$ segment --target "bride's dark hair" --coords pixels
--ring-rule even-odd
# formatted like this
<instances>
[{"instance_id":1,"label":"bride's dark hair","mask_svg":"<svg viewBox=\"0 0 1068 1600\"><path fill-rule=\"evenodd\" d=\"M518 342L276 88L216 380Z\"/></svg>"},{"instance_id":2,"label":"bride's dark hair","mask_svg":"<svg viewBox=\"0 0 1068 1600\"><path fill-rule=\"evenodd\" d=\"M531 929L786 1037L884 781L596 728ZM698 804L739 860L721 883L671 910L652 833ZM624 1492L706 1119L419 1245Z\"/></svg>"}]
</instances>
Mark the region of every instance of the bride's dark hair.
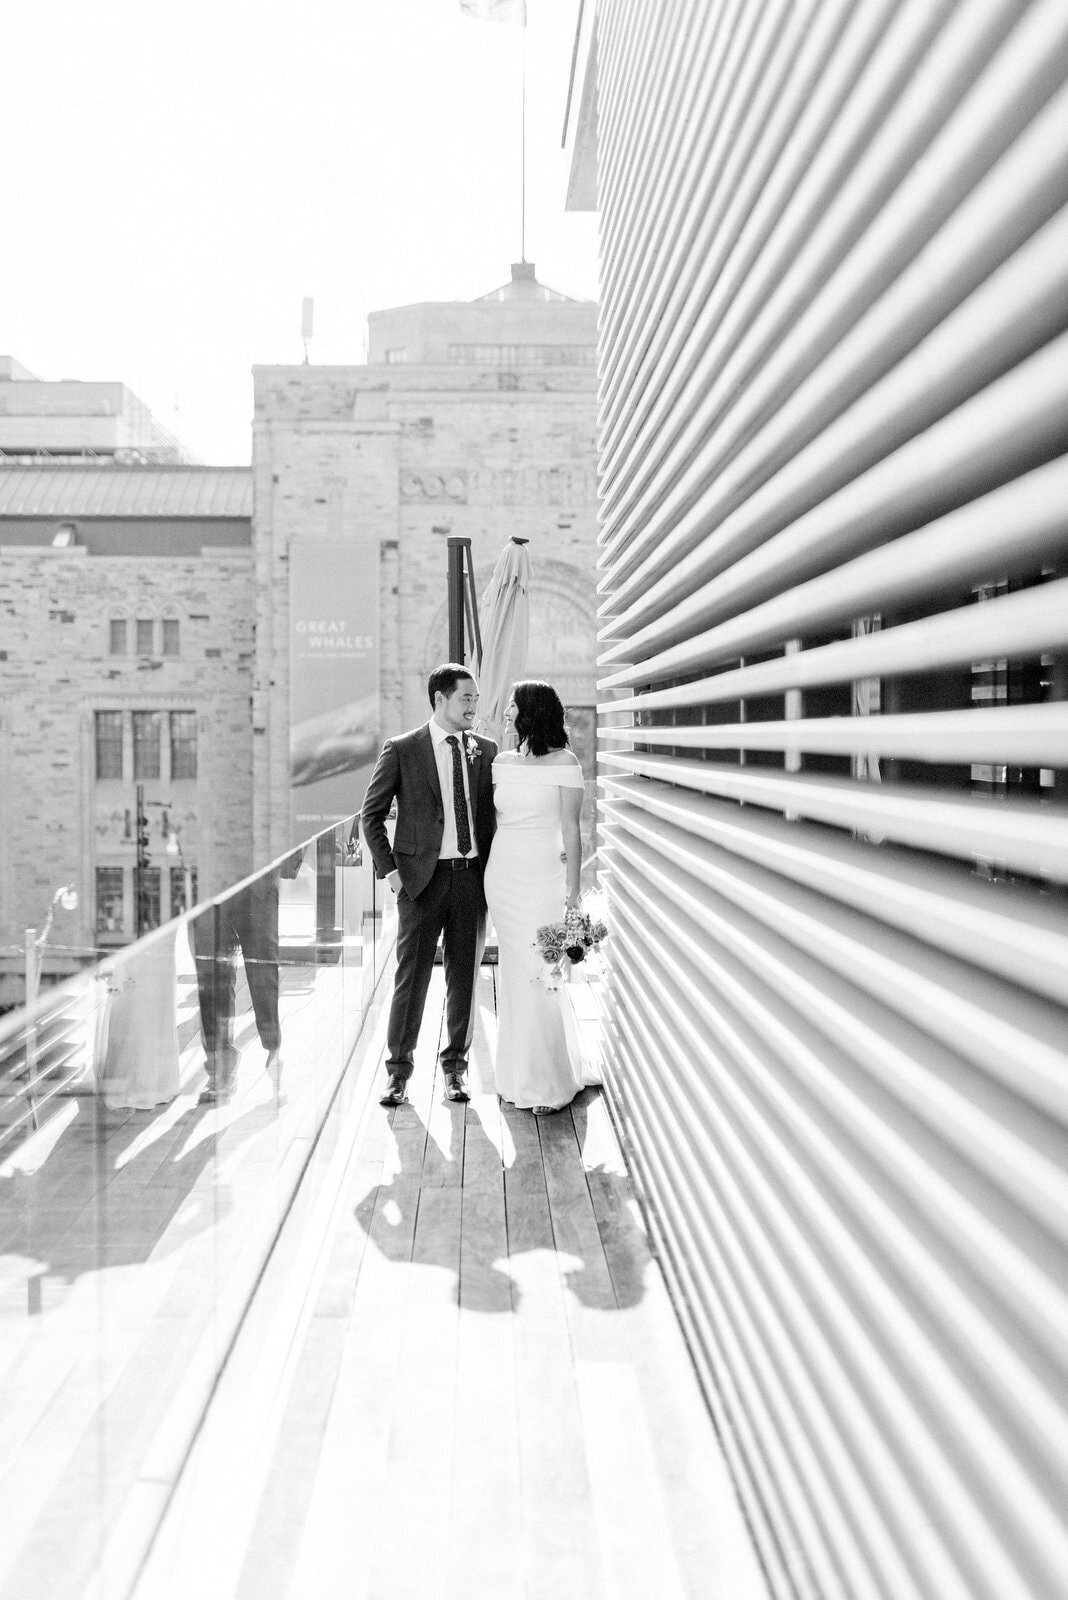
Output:
<instances>
[{"instance_id":1,"label":"bride's dark hair","mask_svg":"<svg viewBox=\"0 0 1068 1600\"><path fill-rule=\"evenodd\" d=\"M570 742L565 723L564 707L556 691L549 683L538 680L525 680L516 683L512 689L516 706L515 729L518 742L524 743L532 756L543 756L551 751L569 746Z\"/></svg>"}]
</instances>

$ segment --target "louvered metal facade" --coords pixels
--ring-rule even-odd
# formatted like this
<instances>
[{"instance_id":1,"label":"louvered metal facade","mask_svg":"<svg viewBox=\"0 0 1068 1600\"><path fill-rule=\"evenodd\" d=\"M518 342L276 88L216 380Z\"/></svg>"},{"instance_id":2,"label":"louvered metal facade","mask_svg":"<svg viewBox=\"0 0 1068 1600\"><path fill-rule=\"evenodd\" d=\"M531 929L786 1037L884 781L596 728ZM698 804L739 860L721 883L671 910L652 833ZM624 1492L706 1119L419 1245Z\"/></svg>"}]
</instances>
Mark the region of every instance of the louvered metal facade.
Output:
<instances>
[{"instance_id":1,"label":"louvered metal facade","mask_svg":"<svg viewBox=\"0 0 1068 1600\"><path fill-rule=\"evenodd\" d=\"M602 839L612 923L607 1075L681 1312L776 1597L856 1600L1036 1600L1068 1595L1068 1365L1066 1125L1068 1081L1068 3L1058 0L599 0L584 0L579 53L596 62L595 135L601 235Z\"/></svg>"}]
</instances>

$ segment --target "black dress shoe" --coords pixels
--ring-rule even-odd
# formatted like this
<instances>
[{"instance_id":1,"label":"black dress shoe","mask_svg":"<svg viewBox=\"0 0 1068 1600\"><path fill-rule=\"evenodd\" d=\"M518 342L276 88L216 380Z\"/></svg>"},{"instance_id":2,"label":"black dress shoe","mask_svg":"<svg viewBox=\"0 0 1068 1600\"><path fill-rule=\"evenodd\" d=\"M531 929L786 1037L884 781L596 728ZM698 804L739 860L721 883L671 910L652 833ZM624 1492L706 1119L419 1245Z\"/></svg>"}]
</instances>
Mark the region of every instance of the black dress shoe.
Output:
<instances>
[{"instance_id":1,"label":"black dress shoe","mask_svg":"<svg viewBox=\"0 0 1068 1600\"><path fill-rule=\"evenodd\" d=\"M386 1091L380 1098L380 1104L384 1106L397 1106L406 1102L406 1080L402 1075L395 1073L390 1075L389 1081Z\"/></svg>"},{"instance_id":2,"label":"black dress shoe","mask_svg":"<svg viewBox=\"0 0 1068 1600\"><path fill-rule=\"evenodd\" d=\"M455 1071L444 1071L444 1093L447 1100L458 1102L465 1102L470 1099L465 1085L463 1072Z\"/></svg>"}]
</instances>

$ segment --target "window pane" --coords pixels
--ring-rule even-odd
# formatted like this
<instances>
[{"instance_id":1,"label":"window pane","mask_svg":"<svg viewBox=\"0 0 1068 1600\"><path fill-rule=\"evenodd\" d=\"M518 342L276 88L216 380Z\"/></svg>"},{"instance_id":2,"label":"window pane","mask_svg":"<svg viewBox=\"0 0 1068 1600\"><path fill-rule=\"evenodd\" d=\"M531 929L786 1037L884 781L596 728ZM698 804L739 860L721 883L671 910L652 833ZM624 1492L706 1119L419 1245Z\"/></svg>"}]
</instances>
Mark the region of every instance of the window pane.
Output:
<instances>
[{"instance_id":1,"label":"window pane","mask_svg":"<svg viewBox=\"0 0 1068 1600\"><path fill-rule=\"evenodd\" d=\"M171 712L170 717L171 767L171 780L195 779L197 775L197 739L196 716L195 712Z\"/></svg>"},{"instance_id":2,"label":"window pane","mask_svg":"<svg viewBox=\"0 0 1068 1600\"><path fill-rule=\"evenodd\" d=\"M96 712L95 718L96 776L98 781L104 779L121 779L123 775L122 766L122 712Z\"/></svg>"},{"instance_id":3,"label":"window pane","mask_svg":"<svg viewBox=\"0 0 1068 1600\"><path fill-rule=\"evenodd\" d=\"M96 891L96 933L125 933L124 921L123 890L124 869L120 867L104 867L96 869L95 879Z\"/></svg>"},{"instance_id":4,"label":"window pane","mask_svg":"<svg viewBox=\"0 0 1068 1600\"><path fill-rule=\"evenodd\" d=\"M127 651L127 638L128 632L126 619L112 618L109 625L109 654L114 655L125 655Z\"/></svg>"},{"instance_id":5,"label":"window pane","mask_svg":"<svg viewBox=\"0 0 1068 1600\"><path fill-rule=\"evenodd\" d=\"M180 637L179 632L179 620L175 618L164 618L162 626L163 630L162 645L163 643L163 656L177 656L179 652Z\"/></svg>"},{"instance_id":6,"label":"window pane","mask_svg":"<svg viewBox=\"0 0 1068 1600\"><path fill-rule=\"evenodd\" d=\"M135 883L139 877L138 894L140 902L137 931L138 935L160 926L161 869L157 867L142 867L139 874L135 873Z\"/></svg>"},{"instance_id":7,"label":"window pane","mask_svg":"<svg viewBox=\"0 0 1068 1600\"><path fill-rule=\"evenodd\" d=\"M153 654L154 646L154 619L144 619L138 618L136 622L136 653L143 656Z\"/></svg>"},{"instance_id":8,"label":"window pane","mask_svg":"<svg viewBox=\"0 0 1068 1600\"><path fill-rule=\"evenodd\" d=\"M170 867L170 912L173 917L189 909L191 905L197 903L197 873L196 868L189 869L190 901L186 902L185 886L186 872L182 867Z\"/></svg>"},{"instance_id":9,"label":"window pane","mask_svg":"<svg viewBox=\"0 0 1068 1600\"><path fill-rule=\"evenodd\" d=\"M132 716L133 732L134 780L158 779L160 774L161 728L161 714L157 712L134 712Z\"/></svg>"}]
</instances>

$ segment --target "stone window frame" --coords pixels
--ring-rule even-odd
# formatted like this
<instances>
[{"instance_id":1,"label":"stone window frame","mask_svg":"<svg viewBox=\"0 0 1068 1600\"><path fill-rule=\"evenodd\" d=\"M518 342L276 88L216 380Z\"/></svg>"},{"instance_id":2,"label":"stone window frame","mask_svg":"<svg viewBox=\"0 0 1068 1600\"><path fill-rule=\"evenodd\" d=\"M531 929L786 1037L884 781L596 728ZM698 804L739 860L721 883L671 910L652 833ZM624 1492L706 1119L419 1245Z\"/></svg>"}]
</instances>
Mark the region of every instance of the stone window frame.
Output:
<instances>
[{"instance_id":1,"label":"stone window frame","mask_svg":"<svg viewBox=\"0 0 1068 1600\"><path fill-rule=\"evenodd\" d=\"M181 619L177 608L171 604L164 607L160 620L159 654L164 658L174 659L181 655Z\"/></svg>"},{"instance_id":2,"label":"stone window frame","mask_svg":"<svg viewBox=\"0 0 1068 1600\"><path fill-rule=\"evenodd\" d=\"M129 618L125 610L111 609L108 619L107 653L109 657L126 657L129 653ZM116 627L121 624L122 630L122 639L121 648L116 648Z\"/></svg>"},{"instance_id":3,"label":"stone window frame","mask_svg":"<svg viewBox=\"0 0 1068 1600\"><path fill-rule=\"evenodd\" d=\"M93 717L94 779L95 783L123 781L125 765L125 727L122 711L113 707L94 709ZM118 753L118 761L113 761L116 749ZM117 723L118 738L113 737ZM113 765L117 765L118 771L109 770ZM109 727L112 731L110 738L107 732Z\"/></svg>"},{"instance_id":4,"label":"stone window frame","mask_svg":"<svg viewBox=\"0 0 1068 1600\"><path fill-rule=\"evenodd\" d=\"M124 783L197 784L200 778L200 710L183 698L170 695L144 697L140 694L121 697L101 696L91 707L92 770L94 783Z\"/></svg>"},{"instance_id":5,"label":"stone window frame","mask_svg":"<svg viewBox=\"0 0 1068 1600\"><path fill-rule=\"evenodd\" d=\"M199 717L195 708L172 708L168 710L167 738L169 753L169 779L171 783L197 781L199 774Z\"/></svg>"},{"instance_id":6,"label":"stone window frame","mask_svg":"<svg viewBox=\"0 0 1068 1600\"><path fill-rule=\"evenodd\" d=\"M155 782L165 782L163 771L164 719L168 714L162 710L137 707L130 710L131 742L133 757L132 775L134 783Z\"/></svg>"},{"instance_id":7,"label":"stone window frame","mask_svg":"<svg viewBox=\"0 0 1068 1600\"><path fill-rule=\"evenodd\" d=\"M132 657L139 660L177 659L181 656L182 613L172 602L160 607L141 601L132 608L113 607L107 616L107 653L110 658ZM116 648L117 628L122 625L122 648Z\"/></svg>"},{"instance_id":8,"label":"stone window frame","mask_svg":"<svg viewBox=\"0 0 1068 1600\"><path fill-rule=\"evenodd\" d=\"M97 864L94 871L94 925L96 935L114 938L124 937L127 933L126 880L127 868L122 865Z\"/></svg>"},{"instance_id":9,"label":"stone window frame","mask_svg":"<svg viewBox=\"0 0 1068 1600\"><path fill-rule=\"evenodd\" d=\"M158 618L154 610L139 605L134 612L134 647L133 654L139 659L154 658L158 653L156 648ZM148 635L148 649L142 648L146 630Z\"/></svg>"}]
</instances>

